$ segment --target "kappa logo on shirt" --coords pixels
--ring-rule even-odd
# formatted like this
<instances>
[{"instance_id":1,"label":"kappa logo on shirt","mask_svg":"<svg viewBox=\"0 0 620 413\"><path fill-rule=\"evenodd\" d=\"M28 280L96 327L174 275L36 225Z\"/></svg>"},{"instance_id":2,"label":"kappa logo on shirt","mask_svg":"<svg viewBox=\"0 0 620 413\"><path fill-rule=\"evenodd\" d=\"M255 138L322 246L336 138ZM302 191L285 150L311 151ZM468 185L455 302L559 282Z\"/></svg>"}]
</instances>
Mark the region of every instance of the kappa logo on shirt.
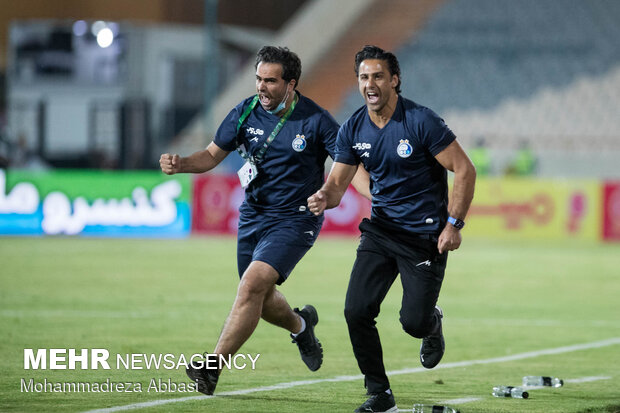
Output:
<instances>
[{"instance_id":1,"label":"kappa logo on shirt","mask_svg":"<svg viewBox=\"0 0 620 413\"><path fill-rule=\"evenodd\" d=\"M363 142L356 142L352 147L352 149L360 151L364 151L358 156L361 158L369 158L370 156L370 150L372 147L371 143Z\"/></svg>"}]
</instances>

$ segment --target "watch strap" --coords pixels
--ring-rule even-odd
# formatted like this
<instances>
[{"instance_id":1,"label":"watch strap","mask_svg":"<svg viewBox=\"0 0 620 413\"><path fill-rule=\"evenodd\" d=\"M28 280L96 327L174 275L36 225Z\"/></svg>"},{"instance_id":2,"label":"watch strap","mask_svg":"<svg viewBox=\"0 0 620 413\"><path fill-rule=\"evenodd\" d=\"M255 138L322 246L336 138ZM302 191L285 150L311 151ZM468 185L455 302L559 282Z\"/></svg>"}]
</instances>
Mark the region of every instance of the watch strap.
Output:
<instances>
[{"instance_id":1,"label":"watch strap","mask_svg":"<svg viewBox=\"0 0 620 413\"><path fill-rule=\"evenodd\" d=\"M465 226L465 222L462 220L449 216L448 218L448 222L454 226L456 228L460 230L461 229Z\"/></svg>"}]
</instances>

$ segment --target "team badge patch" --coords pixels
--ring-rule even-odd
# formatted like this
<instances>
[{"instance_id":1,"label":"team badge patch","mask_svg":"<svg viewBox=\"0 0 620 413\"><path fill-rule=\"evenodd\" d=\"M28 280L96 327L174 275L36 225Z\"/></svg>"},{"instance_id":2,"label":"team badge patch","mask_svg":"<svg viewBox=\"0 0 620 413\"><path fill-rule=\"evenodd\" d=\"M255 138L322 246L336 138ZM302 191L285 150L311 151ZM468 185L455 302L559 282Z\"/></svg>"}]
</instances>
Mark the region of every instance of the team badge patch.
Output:
<instances>
[{"instance_id":1,"label":"team badge patch","mask_svg":"<svg viewBox=\"0 0 620 413\"><path fill-rule=\"evenodd\" d=\"M297 134L295 139L293 140L292 145L293 149L297 152L302 152L306 147L307 143L305 139L305 135L303 135Z\"/></svg>"},{"instance_id":2,"label":"team badge patch","mask_svg":"<svg viewBox=\"0 0 620 413\"><path fill-rule=\"evenodd\" d=\"M400 157L405 158L409 157L412 153L412 147L407 139L401 139L399 144L397 148L397 153Z\"/></svg>"}]
</instances>

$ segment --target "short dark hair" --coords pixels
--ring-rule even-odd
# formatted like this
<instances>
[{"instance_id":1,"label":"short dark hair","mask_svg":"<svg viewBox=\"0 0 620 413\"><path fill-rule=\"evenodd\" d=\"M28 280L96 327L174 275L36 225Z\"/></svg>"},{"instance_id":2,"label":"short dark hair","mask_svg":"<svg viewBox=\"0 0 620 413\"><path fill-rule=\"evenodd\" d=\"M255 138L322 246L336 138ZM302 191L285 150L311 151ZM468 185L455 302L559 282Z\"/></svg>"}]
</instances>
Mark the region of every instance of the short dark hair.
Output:
<instances>
[{"instance_id":1,"label":"short dark hair","mask_svg":"<svg viewBox=\"0 0 620 413\"><path fill-rule=\"evenodd\" d=\"M366 45L355 55L355 69L356 77L359 76L359 66L364 60L373 59L383 60L387 62L390 75L398 75L398 83L396 87L396 93L401 94L401 74L398 60L394 54L386 51L376 46L370 45Z\"/></svg>"},{"instance_id":2,"label":"short dark hair","mask_svg":"<svg viewBox=\"0 0 620 413\"><path fill-rule=\"evenodd\" d=\"M299 84L299 79L301 75L301 62L297 54L291 51L286 47L264 46L258 51L256 58L255 67L256 68L260 62L269 63L277 63L281 64L283 69L282 78L287 82L293 79L295 80L295 89Z\"/></svg>"}]
</instances>

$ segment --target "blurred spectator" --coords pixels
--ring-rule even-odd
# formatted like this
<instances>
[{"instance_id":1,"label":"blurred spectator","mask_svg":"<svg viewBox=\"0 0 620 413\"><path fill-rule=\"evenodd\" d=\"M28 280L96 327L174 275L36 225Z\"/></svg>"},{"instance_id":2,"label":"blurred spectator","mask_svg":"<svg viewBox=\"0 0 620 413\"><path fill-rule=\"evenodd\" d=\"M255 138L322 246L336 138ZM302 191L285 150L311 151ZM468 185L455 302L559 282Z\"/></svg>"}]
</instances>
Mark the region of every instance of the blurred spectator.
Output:
<instances>
[{"instance_id":1,"label":"blurred spectator","mask_svg":"<svg viewBox=\"0 0 620 413\"><path fill-rule=\"evenodd\" d=\"M88 157L88 161L89 167L96 169L103 170L109 170L118 169L118 162L107 154L105 151L98 149L94 149L89 152Z\"/></svg>"},{"instance_id":2,"label":"blurred spectator","mask_svg":"<svg viewBox=\"0 0 620 413\"><path fill-rule=\"evenodd\" d=\"M519 147L512 161L506 170L506 174L512 175L523 176L533 175L535 173L537 166L537 159L527 140L522 140L519 145Z\"/></svg>"},{"instance_id":3,"label":"blurred spectator","mask_svg":"<svg viewBox=\"0 0 620 413\"><path fill-rule=\"evenodd\" d=\"M12 153L12 155L9 160L9 166L14 168L35 169L48 169L49 167L45 161L39 157L39 155L28 147L28 146L25 134L20 134L14 147Z\"/></svg>"},{"instance_id":4,"label":"blurred spectator","mask_svg":"<svg viewBox=\"0 0 620 413\"><path fill-rule=\"evenodd\" d=\"M491 173L491 157L484 138L480 136L476 141L475 147L469 151L469 155L476 169L478 176L482 176L487 175Z\"/></svg>"}]
</instances>

